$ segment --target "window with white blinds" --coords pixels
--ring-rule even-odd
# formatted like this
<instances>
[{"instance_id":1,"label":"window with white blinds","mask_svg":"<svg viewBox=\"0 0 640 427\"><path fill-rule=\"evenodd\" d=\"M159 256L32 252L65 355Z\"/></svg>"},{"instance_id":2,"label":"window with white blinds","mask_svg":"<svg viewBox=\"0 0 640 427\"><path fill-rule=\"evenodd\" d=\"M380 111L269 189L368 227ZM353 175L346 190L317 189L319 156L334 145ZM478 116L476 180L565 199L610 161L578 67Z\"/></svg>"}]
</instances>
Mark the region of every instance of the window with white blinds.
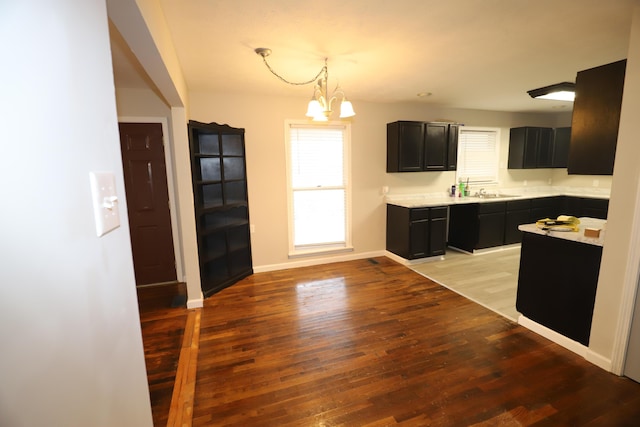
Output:
<instances>
[{"instance_id":1,"label":"window with white blinds","mask_svg":"<svg viewBox=\"0 0 640 427\"><path fill-rule=\"evenodd\" d=\"M346 249L350 247L349 212L349 158L349 124L331 125L312 125L305 123L289 122L287 136L289 218L289 255L296 255Z\"/></svg>"},{"instance_id":2,"label":"window with white blinds","mask_svg":"<svg viewBox=\"0 0 640 427\"><path fill-rule=\"evenodd\" d=\"M483 128L461 127L459 132L457 170L456 174L457 180L469 181L470 183L483 184L496 184L498 181L498 176L499 154L498 149L500 134L499 128Z\"/></svg>"}]
</instances>

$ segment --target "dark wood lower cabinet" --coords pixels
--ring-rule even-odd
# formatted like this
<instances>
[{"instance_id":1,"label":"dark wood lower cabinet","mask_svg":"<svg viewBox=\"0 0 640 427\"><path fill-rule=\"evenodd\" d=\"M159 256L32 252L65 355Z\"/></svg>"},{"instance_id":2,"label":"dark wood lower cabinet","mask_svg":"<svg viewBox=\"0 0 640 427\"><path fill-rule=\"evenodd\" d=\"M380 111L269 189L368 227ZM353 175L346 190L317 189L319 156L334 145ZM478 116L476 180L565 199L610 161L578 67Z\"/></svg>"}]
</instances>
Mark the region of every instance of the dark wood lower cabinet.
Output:
<instances>
[{"instance_id":1,"label":"dark wood lower cabinet","mask_svg":"<svg viewBox=\"0 0 640 427\"><path fill-rule=\"evenodd\" d=\"M486 203L480 204L478 211L478 239L474 249L484 249L492 247L500 246L504 244L505 230L506 202L495 202L493 203Z\"/></svg>"},{"instance_id":2,"label":"dark wood lower cabinet","mask_svg":"<svg viewBox=\"0 0 640 427\"><path fill-rule=\"evenodd\" d=\"M447 234L449 246L471 253L476 250L521 243L523 234L518 227L523 224L529 224L545 218L556 218L560 215L568 215L603 219L607 219L608 200L570 196L552 196L528 199L520 199L505 201L489 201L478 203L452 204L449 208L447 223L447 207L415 208L410 209L388 204L387 217L387 250L409 259L444 254L444 247Z\"/></svg>"},{"instance_id":3,"label":"dark wood lower cabinet","mask_svg":"<svg viewBox=\"0 0 640 427\"><path fill-rule=\"evenodd\" d=\"M609 201L606 199L599 199L571 196L564 196L562 204L561 213L578 217L589 217L593 218L606 219L608 214L608 207Z\"/></svg>"},{"instance_id":4,"label":"dark wood lower cabinet","mask_svg":"<svg viewBox=\"0 0 640 427\"><path fill-rule=\"evenodd\" d=\"M522 232L518 229L519 225L530 223L530 202L529 198L524 200L515 200L506 202L505 232L504 237L504 244L507 245L520 243L522 239Z\"/></svg>"},{"instance_id":5,"label":"dark wood lower cabinet","mask_svg":"<svg viewBox=\"0 0 640 427\"><path fill-rule=\"evenodd\" d=\"M447 221L448 211L447 207L430 208L430 238L429 242L430 254L431 256L444 255L446 251Z\"/></svg>"},{"instance_id":6,"label":"dark wood lower cabinet","mask_svg":"<svg viewBox=\"0 0 640 427\"><path fill-rule=\"evenodd\" d=\"M562 207L565 199L561 196L554 196L552 197L544 197L531 199L531 211L530 220L526 223L533 223L541 219L548 218L552 219L557 218L558 215L564 214Z\"/></svg>"},{"instance_id":7,"label":"dark wood lower cabinet","mask_svg":"<svg viewBox=\"0 0 640 427\"><path fill-rule=\"evenodd\" d=\"M449 212L449 235L448 242L449 246L469 252L473 252L476 247L478 239L478 215L479 203L466 204L452 205Z\"/></svg>"},{"instance_id":8,"label":"dark wood lower cabinet","mask_svg":"<svg viewBox=\"0 0 640 427\"><path fill-rule=\"evenodd\" d=\"M469 252L476 250L504 245L505 233L506 205L505 202L491 202L489 203L474 203L455 205L450 207L449 233L449 246Z\"/></svg>"},{"instance_id":9,"label":"dark wood lower cabinet","mask_svg":"<svg viewBox=\"0 0 640 427\"><path fill-rule=\"evenodd\" d=\"M576 242L553 237L529 233L524 233L521 250L516 306L517 310L528 318L588 347L602 252L602 247L585 243Z\"/></svg>"},{"instance_id":10,"label":"dark wood lower cabinet","mask_svg":"<svg viewBox=\"0 0 640 427\"><path fill-rule=\"evenodd\" d=\"M409 208L388 204L387 212L386 249L391 252L406 259L415 259L443 255L446 248L447 216L447 206L435 207Z\"/></svg>"}]
</instances>

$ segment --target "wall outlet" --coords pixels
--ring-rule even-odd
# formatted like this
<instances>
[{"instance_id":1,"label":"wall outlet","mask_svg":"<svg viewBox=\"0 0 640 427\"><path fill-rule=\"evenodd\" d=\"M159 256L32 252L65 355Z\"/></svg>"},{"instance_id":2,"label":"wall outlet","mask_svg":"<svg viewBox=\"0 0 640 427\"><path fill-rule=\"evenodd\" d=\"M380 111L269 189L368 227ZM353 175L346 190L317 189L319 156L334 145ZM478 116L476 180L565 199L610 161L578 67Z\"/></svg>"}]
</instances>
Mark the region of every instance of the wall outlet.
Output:
<instances>
[{"instance_id":1,"label":"wall outlet","mask_svg":"<svg viewBox=\"0 0 640 427\"><path fill-rule=\"evenodd\" d=\"M251 234L255 233L255 224L250 224L250 233L253 233Z\"/></svg>"},{"instance_id":2,"label":"wall outlet","mask_svg":"<svg viewBox=\"0 0 640 427\"><path fill-rule=\"evenodd\" d=\"M528 185L528 181L526 180L523 181L523 186L527 186Z\"/></svg>"},{"instance_id":3,"label":"wall outlet","mask_svg":"<svg viewBox=\"0 0 640 427\"><path fill-rule=\"evenodd\" d=\"M593 187L599 187L599 181L598 179L594 179L593 182Z\"/></svg>"},{"instance_id":4,"label":"wall outlet","mask_svg":"<svg viewBox=\"0 0 640 427\"><path fill-rule=\"evenodd\" d=\"M381 189L381 194L383 195L387 195L389 191L389 187L387 186L383 186Z\"/></svg>"}]
</instances>

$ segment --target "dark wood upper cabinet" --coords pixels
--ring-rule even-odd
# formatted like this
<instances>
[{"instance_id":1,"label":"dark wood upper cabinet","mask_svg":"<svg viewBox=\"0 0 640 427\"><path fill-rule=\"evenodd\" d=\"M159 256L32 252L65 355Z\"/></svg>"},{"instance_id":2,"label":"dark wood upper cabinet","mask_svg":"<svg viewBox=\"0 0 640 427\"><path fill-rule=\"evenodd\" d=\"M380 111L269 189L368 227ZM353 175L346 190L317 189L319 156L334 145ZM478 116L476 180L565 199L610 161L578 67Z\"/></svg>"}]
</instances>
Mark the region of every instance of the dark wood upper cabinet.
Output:
<instances>
[{"instance_id":1,"label":"dark wood upper cabinet","mask_svg":"<svg viewBox=\"0 0 640 427\"><path fill-rule=\"evenodd\" d=\"M576 80L576 97L574 102L568 163L568 174L596 175L612 175L615 156L626 65L626 59L609 64L578 72Z\"/></svg>"},{"instance_id":2,"label":"dark wood upper cabinet","mask_svg":"<svg viewBox=\"0 0 640 427\"><path fill-rule=\"evenodd\" d=\"M415 172L424 170L424 126L422 122L401 121L387 124L387 172Z\"/></svg>"},{"instance_id":3,"label":"dark wood upper cabinet","mask_svg":"<svg viewBox=\"0 0 640 427\"><path fill-rule=\"evenodd\" d=\"M424 169L427 171L440 171L447 170L447 158L448 150L447 146L448 142L448 124L444 123L425 123L425 152Z\"/></svg>"},{"instance_id":4,"label":"dark wood upper cabinet","mask_svg":"<svg viewBox=\"0 0 640 427\"><path fill-rule=\"evenodd\" d=\"M387 124L387 172L407 172L456 170L457 164L458 125L454 124L434 122L399 121Z\"/></svg>"},{"instance_id":5,"label":"dark wood upper cabinet","mask_svg":"<svg viewBox=\"0 0 640 427\"><path fill-rule=\"evenodd\" d=\"M508 168L515 169L550 168L552 164L553 142L553 131L551 128L533 127L519 127L510 129Z\"/></svg>"}]
</instances>

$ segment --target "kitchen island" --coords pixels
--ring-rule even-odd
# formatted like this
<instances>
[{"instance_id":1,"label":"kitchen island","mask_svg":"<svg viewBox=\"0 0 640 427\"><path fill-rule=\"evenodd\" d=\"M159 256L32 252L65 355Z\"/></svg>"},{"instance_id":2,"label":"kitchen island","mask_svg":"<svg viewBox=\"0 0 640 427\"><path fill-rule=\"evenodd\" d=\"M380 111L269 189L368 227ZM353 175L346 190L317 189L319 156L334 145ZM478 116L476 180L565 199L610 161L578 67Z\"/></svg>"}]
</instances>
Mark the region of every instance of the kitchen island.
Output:
<instances>
[{"instance_id":1,"label":"kitchen island","mask_svg":"<svg viewBox=\"0 0 640 427\"><path fill-rule=\"evenodd\" d=\"M560 231L544 230L533 224L520 225L519 229L524 232L522 244L516 303L516 310L526 318L519 321L521 323L532 321L584 346L588 346L606 224L605 220L582 217L578 231ZM585 229L599 230L599 237L585 237Z\"/></svg>"}]
</instances>

